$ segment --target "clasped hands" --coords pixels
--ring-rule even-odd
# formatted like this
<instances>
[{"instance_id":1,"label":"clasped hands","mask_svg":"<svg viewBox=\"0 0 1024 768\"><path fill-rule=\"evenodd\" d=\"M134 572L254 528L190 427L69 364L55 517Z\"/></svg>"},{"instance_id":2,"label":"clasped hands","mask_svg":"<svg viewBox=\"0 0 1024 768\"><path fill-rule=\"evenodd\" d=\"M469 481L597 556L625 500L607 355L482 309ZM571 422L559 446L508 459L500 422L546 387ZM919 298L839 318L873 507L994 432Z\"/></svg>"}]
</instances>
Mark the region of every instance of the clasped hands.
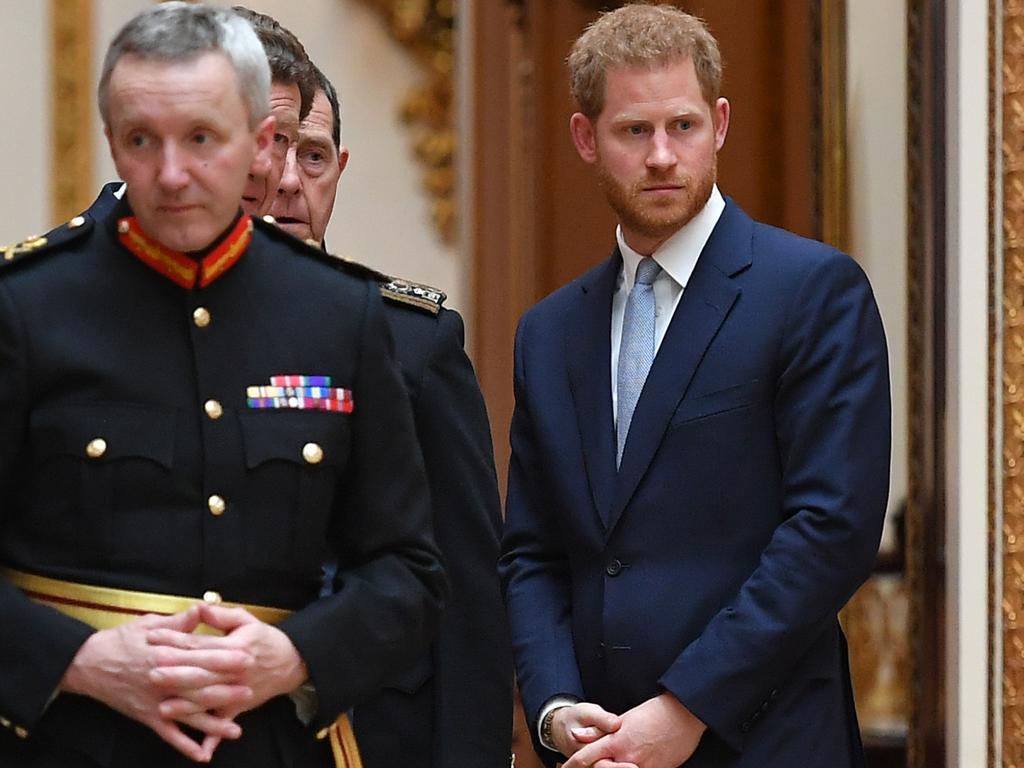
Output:
<instances>
[{"instance_id":1,"label":"clasped hands","mask_svg":"<svg viewBox=\"0 0 1024 768\"><path fill-rule=\"evenodd\" d=\"M608 712L596 704L584 702L557 709L553 715L551 737L554 744L568 758L562 768L676 768L686 762L695 751L706 726L677 699L670 694L664 693L646 701L621 715Z\"/></svg>"},{"instance_id":2,"label":"clasped hands","mask_svg":"<svg viewBox=\"0 0 1024 768\"><path fill-rule=\"evenodd\" d=\"M257 707L273 697L293 691L305 681L309 673L291 641L281 630L262 622L243 609L200 604L172 616L147 615L107 630L97 631L81 646L61 681L60 690L92 697L153 730L158 736L188 758L201 763L209 762L222 739L238 739L242 730L234 720L239 714ZM224 632L223 636L192 634L201 623ZM204 734L199 743L181 729L182 724Z\"/></svg>"}]
</instances>

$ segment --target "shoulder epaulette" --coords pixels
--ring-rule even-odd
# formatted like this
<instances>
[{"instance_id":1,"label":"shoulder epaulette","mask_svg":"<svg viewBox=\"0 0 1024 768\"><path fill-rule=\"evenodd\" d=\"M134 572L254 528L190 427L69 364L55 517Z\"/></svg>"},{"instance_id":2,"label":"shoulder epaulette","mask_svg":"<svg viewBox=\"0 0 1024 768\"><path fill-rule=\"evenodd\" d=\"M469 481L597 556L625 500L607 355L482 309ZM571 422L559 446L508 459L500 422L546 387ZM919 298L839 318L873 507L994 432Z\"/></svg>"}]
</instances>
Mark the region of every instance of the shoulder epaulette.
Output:
<instances>
[{"instance_id":1,"label":"shoulder epaulette","mask_svg":"<svg viewBox=\"0 0 1024 768\"><path fill-rule=\"evenodd\" d=\"M318 242L312 239L304 240L296 237L277 225L273 217L268 215L261 217L252 217L257 229L268 234L275 240L286 243L301 253L331 265L336 268L357 276L377 281L388 278L385 275L367 266L338 255L332 254L324 250Z\"/></svg>"},{"instance_id":2,"label":"shoulder epaulette","mask_svg":"<svg viewBox=\"0 0 1024 768\"><path fill-rule=\"evenodd\" d=\"M412 306L436 315L440 312L443 303L447 297L445 293L439 289L426 285L416 283L399 278L385 277L381 282L380 288L382 297L388 300Z\"/></svg>"},{"instance_id":3,"label":"shoulder epaulette","mask_svg":"<svg viewBox=\"0 0 1024 768\"><path fill-rule=\"evenodd\" d=\"M0 246L0 266L21 262L31 255L38 255L52 251L58 247L78 239L91 231L94 223L91 216L83 214L76 216L66 223L55 228L43 236L33 235L17 243L5 246Z\"/></svg>"},{"instance_id":4,"label":"shoulder epaulette","mask_svg":"<svg viewBox=\"0 0 1024 768\"><path fill-rule=\"evenodd\" d=\"M253 217L256 227L276 240L287 243L300 252L355 275L376 281L380 286L380 293L384 299L412 306L435 315L439 314L441 307L447 296L443 291L433 287L389 276L373 268L344 256L326 252L316 240L300 240L277 225L273 217L268 215L263 217Z\"/></svg>"}]
</instances>

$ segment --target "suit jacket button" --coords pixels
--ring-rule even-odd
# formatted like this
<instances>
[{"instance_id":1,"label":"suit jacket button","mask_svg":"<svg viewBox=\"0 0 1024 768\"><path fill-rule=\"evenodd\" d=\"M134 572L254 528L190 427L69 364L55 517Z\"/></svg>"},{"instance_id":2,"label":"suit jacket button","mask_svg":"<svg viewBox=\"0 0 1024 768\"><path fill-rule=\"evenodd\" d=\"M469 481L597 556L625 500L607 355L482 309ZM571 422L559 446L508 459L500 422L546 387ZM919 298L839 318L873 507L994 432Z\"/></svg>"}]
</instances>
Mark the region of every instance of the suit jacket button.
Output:
<instances>
[{"instance_id":1,"label":"suit jacket button","mask_svg":"<svg viewBox=\"0 0 1024 768\"><path fill-rule=\"evenodd\" d=\"M25 728L20 726L15 726L14 731L15 735L20 739L26 739L28 736L28 732Z\"/></svg>"},{"instance_id":2,"label":"suit jacket button","mask_svg":"<svg viewBox=\"0 0 1024 768\"><path fill-rule=\"evenodd\" d=\"M623 566L621 562L617 559L612 559L607 565L605 571L608 576L614 577L620 574Z\"/></svg>"},{"instance_id":3,"label":"suit jacket button","mask_svg":"<svg viewBox=\"0 0 1024 768\"><path fill-rule=\"evenodd\" d=\"M96 459L101 458L105 453L107 449L107 442L102 438L95 438L86 445L86 453L89 458Z\"/></svg>"}]
</instances>

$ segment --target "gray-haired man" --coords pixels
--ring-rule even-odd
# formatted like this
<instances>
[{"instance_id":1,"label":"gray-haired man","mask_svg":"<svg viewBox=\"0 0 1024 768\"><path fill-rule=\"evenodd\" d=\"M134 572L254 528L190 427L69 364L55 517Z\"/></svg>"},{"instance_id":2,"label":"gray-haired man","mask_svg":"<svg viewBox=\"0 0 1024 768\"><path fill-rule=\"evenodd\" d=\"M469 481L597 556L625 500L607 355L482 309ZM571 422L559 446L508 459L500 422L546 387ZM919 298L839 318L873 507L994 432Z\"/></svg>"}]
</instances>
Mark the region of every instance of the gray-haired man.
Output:
<instances>
[{"instance_id":1,"label":"gray-haired man","mask_svg":"<svg viewBox=\"0 0 1024 768\"><path fill-rule=\"evenodd\" d=\"M413 658L428 640L445 586L429 527L428 494L407 399L392 361L376 283L240 212L248 172L269 153L273 133L266 57L250 27L231 11L171 2L144 11L121 31L108 52L98 97L115 166L127 185L126 199L100 221L83 215L52 234L5 249L0 273L0 624L0 764L44 768L172 766L187 758L220 766L324 765L350 747L328 728L340 714L378 687L388 670ZM318 600L320 562L339 561L337 592Z\"/></svg>"}]
</instances>

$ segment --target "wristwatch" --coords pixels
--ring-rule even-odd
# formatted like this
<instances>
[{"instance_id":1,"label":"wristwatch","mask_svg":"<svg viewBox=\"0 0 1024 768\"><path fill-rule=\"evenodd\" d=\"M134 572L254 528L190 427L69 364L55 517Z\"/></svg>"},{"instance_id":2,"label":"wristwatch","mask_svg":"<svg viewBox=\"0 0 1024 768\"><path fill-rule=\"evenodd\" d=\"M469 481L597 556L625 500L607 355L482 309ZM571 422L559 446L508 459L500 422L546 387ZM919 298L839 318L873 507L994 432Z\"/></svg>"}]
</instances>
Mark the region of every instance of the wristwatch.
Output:
<instances>
[{"instance_id":1,"label":"wristwatch","mask_svg":"<svg viewBox=\"0 0 1024 768\"><path fill-rule=\"evenodd\" d=\"M541 722L540 729L540 740L543 746L553 751L558 751L553 742L552 732L553 719L555 712L562 707L555 707L548 711Z\"/></svg>"}]
</instances>

